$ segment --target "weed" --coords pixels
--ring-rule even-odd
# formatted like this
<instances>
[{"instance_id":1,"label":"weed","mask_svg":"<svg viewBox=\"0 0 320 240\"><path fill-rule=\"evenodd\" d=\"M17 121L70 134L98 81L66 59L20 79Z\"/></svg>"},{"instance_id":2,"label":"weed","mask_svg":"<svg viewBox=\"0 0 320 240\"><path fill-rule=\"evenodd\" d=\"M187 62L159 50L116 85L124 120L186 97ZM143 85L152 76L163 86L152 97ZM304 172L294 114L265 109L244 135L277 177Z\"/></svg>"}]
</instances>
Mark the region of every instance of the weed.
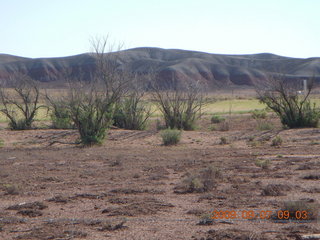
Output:
<instances>
[{"instance_id":1,"label":"weed","mask_svg":"<svg viewBox=\"0 0 320 240\"><path fill-rule=\"evenodd\" d=\"M166 146L171 145L175 145L180 141L181 135L181 131L176 129L166 129L161 132L161 135L163 143Z\"/></svg>"},{"instance_id":2,"label":"weed","mask_svg":"<svg viewBox=\"0 0 320 240\"><path fill-rule=\"evenodd\" d=\"M220 137L220 145L224 145L229 143L228 139L225 137Z\"/></svg>"},{"instance_id":3,"label":"weed","mask_svg":"<svg viewBox=\"0 0 320 240\"><path fill-rule=\"evenodd\" d=\"M19 189L16 185L12 184L4 184L3 187L6 194L11 195L18 195L19 193Z\"/></svg>"},{"instance_id":4,"label":"weed","mask_svg":"<svg viewBox=\"0 0 320 240\"><path fill-rule=\"evenodd\" d=\"M288 201L284 202L283 208L276 212L279 214L273 216L273 219L278 220L292 220L290 219L299 220L315 220L318 218L319 208L316 203L312 203L304 201Z\"/></svg>"},{"instance_id":5,"label":"weed","mask_svg":"<svg viewBox=\"0 0 320 240\"><path fill-rule=\"evenodd\" d=\"M263 169L268 169L271 163L272 162L268 159L258 159L255 161L255 165Z\"/></svg>"},{"instance_id":6,"label":"weed","mask_svg":"<svg viewBox=\"0 0 320 240\"><path fill-rule=\"evenodd\" d=\"M257 128L257 129L261 131L272 130L274 127L272 123L267 121L258 121Z\"/></svg>"},{"instance_id":7,"label":"weed","mask_svg":"<svg viewBox=\"0 0 320 240\"><path fill-rule=\"evenodd\" d=\"M279 154L275 157L279 158L283 158L283 155L281 154Z\"/></svg>"},{"instance_id":8,"label":"weed","mask_svg":"<svg viewBox=\"0 0 320 240\"><path fill-rule=\"evenodd\" d=\"M191 175L190 173L182 182L182 183L175 188L175 193L190 193L197 192L197 193L210 191L216 187L217 180L222 178L222 174L219 168L217 168L213 166L210 166L204 169L203 169L197 174Z\"/></svg>"},{"instance_id":9,"label":"weed","mask_svg":"<svg viewBox=\"0 0 320 240\"><path fill-rule=\"evenodd\" d=\"M220 123L225 121L225 118L222 117L218 115L213 115L211 118L211 123Z\"/></svg>"},{"instance_id":10,"label":"weed","mask_svg":"<svg viewBox=\"0 0 320 240\"><path fill-rule=\"evenodd\" d=\"M312 140L310 143L310 145L320 145L320 142L315 140Z\"/></svg>"},{"instance_id":11,"label":"weed","mask_svg":"<svg viewBox=\"0 0 320 240\"><path fill-rule=\"evenodd\" d=\"M196 225L213 225L214 220L213 219L211 214L207 213L205 214L204 214L200 216L200 220L198 224Z\"/></svg>"},{"instance_id":12,"label":"weed","mask_svg":"<svg viewBox=\"0 0 320 240\"><path fill-rule=\"evenodd\" d=\"M4 145L4 140L2 139L0 139L0 147L3 147Z\"/></svg>"},{"instance_id":13,"label":"weed","mask_svg":"<svg viewBox=\"0 0 320 240\"><path fill-rule=\"evenodd\" d=\"M280 136L276 136L272 141L271 146L276 146L277 147L282 145L283 141L281 137Z\"/></svg>"},{"instance_id":14,"label":"weed","mask_svg":"<svg viewBox=\"0 0 320 240\"><path fill-rule=\"evenodd\" d=\"M216 131L217 129L218 128L214 125L211 125L209 128L210 131Z\"/></svg>"},{"instance_id":15,"label":"weed","mask_svg":"<svg viewBox=\"0 0 320 240\"><path fill-rule=\"evenodd\" d=\"M262 110L254 109L256 110L252 111L251 115L253 119L266 119L267 115L266 109L265 111L264 109Z\"/></svg>"},{"instance_id":16,"label":"weed","mask_svg":"<svg viewBox=\"0 0 320 240\"><path fill-rule=\"evenodd\" d=\"M229 131L230 128L229 123L230 122L225 121L219 124L219 131Z\"/></svg>"}]
</instances>

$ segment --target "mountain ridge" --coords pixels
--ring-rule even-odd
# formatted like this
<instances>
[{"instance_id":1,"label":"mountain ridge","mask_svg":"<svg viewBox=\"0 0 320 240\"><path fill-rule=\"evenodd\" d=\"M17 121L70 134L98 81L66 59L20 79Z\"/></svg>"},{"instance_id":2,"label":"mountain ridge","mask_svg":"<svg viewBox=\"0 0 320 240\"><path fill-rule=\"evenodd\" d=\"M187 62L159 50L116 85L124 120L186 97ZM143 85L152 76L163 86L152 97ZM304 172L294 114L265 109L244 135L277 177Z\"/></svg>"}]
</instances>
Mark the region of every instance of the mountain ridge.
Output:
<instances>
[{"instance_id":1,"label":"mountain ridge","mask_svg":"<svg viewBox=\"0 0 320 240\"><path fill-rule=\"evenodd\" d=\"M197 80L206 84L209 88L224 87L252 86L256 80L265 80L268 74L280 73L285 75L290 79L310 78L315 76L318 83L320 80L320 57L304 58L292 58L269 53L243 54L217 54L178 49L166 49L158 48L143 47L130 49L120 51L119 64L119 68L123 67L137 73L147 73L154 70L162 81L166 81L173 77L180 81L193 81ZM76 76L84 72L88 73L94 69L95 60L91 53L83 53L71 56L48 58L28 58L6 54L0 54L0 79L6 79L12 74L16 72L22 72L39 81L49 83L54 86L56 82L62 81L64 69L71 69ZM86 75L89 79L90 74Z\"/></svg>"}]
</instances>

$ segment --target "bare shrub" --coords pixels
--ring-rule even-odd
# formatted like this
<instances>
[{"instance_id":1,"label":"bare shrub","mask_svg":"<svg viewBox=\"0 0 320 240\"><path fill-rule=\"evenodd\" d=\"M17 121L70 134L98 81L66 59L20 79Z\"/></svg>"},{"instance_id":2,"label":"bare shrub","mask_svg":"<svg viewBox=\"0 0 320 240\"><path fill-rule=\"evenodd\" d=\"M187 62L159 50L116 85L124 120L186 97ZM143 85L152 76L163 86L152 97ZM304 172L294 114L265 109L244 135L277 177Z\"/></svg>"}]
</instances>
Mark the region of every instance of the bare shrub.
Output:
<instances>
[{"instance_id":1,"label":"bare shrub","mask_svg":"<svg viewBox=\"0 0 320 240\"><path fill-rule=\"evenodd\" d=\"M26 75L21 73L17 73L11 76L7 85L8 86L12 87L12 89L4 87L4 83L0 88L0 104L3 106L0 110L9 120L9 125L12 130L22 130L31 129L37 112L42 106L39 103L40 93L40 89L38 84L32 79Z\"/></svg>"},{"instance_id":2,"label":"bare shrub","mask_svg":"<svg viewBox=\"0 0 320 240\"><path fill-rule=\"evenodd\" d=\"M116 104L118 103L123 96L127 93L129 84L132 76L124 69L119 69L119 48L117 52L112 52L111 47L107 53L109 43L108 38L101 38L92 41L92 46L94 50L93 56L95 60L95 69L92 74L90 83L81 77L77 79L73 79L71 74L67 77L69 85L69 94L67 103L67 107L70 113L72 120L80 135L80 142L85 145L100 144L105 139L106 131L112 123Z\"/></svg>"},{"instance_id":3,"label":"bare shrub","mask_svg":"<svg viewBox=\"0 0 320 240\"><path fill-rule=\"evenodd\" d=\"M311 104L310 97L311 92L313 88L313 81L312 79L308 81L308 89L304 96L299 95L300 89L301 91L301 86L295 82L286 80L284 75L280 75L276 76L269 76L268 81L266 81L262 84L256 84L256 92L257 90L259 100L264 103L280 117L281 123L285 126L290 128L311 127L317 127L319 122L320 116L320 110L315 104Z\"/></svg>"},{"instance_id":4,"label":"bare shrub","mask_svg":"<svg viewBox=\"0 0 320 240\"><path fill-rule=\"evenodd\" d=\"M177 80L173 77L171 82L164 86L153 76L151 80L152 92L153 99L157 104L160 110L163 115L166 126L166 128L177 129L190 130L194 130L196 121L201 117L202 113L202 109L205 103L204 92L199 82L185 83L184 85L178 84Z\"/></svg>"},{"instance_id":5,"label":"bare shrub","mask_svg":"<svg viewBox=\"0 0 320 240\"><path fill-rule=\"evenodd\" d=\"M147 121L151 115L151 110L143 100L144 92L142 91L134 91L130 93L130 94L117 104L113 118L114 122L114 125L120 128L128 129L133 130L144 130L146 127Z\"/></svg>"}]
</instances>

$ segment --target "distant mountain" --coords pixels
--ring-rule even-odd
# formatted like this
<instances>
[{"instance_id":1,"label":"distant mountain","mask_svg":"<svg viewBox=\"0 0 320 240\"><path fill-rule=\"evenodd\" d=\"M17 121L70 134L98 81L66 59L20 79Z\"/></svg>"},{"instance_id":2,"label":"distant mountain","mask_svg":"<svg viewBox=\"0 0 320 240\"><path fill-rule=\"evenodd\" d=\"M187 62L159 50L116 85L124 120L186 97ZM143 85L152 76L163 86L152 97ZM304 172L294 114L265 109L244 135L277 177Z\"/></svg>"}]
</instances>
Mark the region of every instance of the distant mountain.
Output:
<instances>
[{"instance_id":1,"label":"distant mountain","mask_svg":"<svg viewBox=\"0 0 320 240\"><path fill-rule=\"evenodd\" d=\"M167 81L174 78L180 81L194 81L198 80L203 83L206 83L209 88L226 88L230 87L234 88L252 86L254 81L259 80L264 80L268 74L277 73L285 74L288 79L297 79L309 78L315 76L317 82L320 82L320 58L309 58L305 59L285 57L268 53L264 53L247 55L232 55L212 54L201 52L172 49L150 48L136 48L122 51L119 60L119 68L125 67L133 72L140 73L147 73L154 70L158 75L161 81ZM0 79L7 79L13 72L22 72L39 81L44 82L48 82L52 86L57 86L63 84L63 73L66 69L70 70L76 75L84 74L88 78L95 65L95 60L91 54L87 53L83 54L59 58L39 58L35 59L13 56L5 54L0 54Z\"/></svg>"}]
</instances>

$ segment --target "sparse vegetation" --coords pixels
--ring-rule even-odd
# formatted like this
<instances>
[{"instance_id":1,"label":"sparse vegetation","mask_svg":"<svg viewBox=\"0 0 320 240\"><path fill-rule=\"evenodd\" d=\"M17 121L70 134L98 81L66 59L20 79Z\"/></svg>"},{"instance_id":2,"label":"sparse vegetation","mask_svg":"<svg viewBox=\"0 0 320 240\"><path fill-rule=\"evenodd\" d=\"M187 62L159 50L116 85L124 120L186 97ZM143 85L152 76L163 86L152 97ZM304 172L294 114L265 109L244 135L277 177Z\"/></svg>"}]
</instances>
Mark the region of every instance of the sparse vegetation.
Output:
<instances>
[{"instance_id":1,"label":"sparse vegetation","mask_svg":"<svg viewBox=\"0 0 320 240\"><path fill-rule=\"evenodd\" d=\"M229 121L225 121L221 122L218 126L218 130L221 131L229 131L230 130L230 126Z\"/></svg>"},{"instance_id":2,"label":"sparse vegetation","mask_svg":"<svg viewBox=\"0 0 320 240\"><path fill-rule=\"evenodd\" d=\"M257 129L261 131L263 131L272 130L274 127L272 123L267 121L258 121L257 124Z\"/></svg>"},{"instance_id":3,"label":"sparse vegetation","mask_svg":"<svg viewBox=\"0 0 320 240\"><path fill-rule=\"evenodd\" d=\"M6 88L3 86L0 87L0 104L2 108L0 110L9 120L9 125L12 130L24 130L31 129L37 112L42 106L39 103L40 92L39 85L32 79L26 75L19 73L17 73L10 77L8 85L13 87L13 90Z\"/></svg>"},{"instance_id":4,"label":"sparse vegetation","mask_svg":"<svg viewBox=\"0 0 320 240\"><path fill-rule=\"evenodd\" d=\"M220 169L214 166L210 166L206 168L201 170L198 174L187 174L187 175L180 185L178 185L175 189L175 193L191 193L196 192L198 193L203 192L207 192L213 190L216 186L218 180L222 179L222 173Z\"/></svg>"},{"instance_id":5,"label":"sparse vegetation","mask_svg":"<svg viewBox=\"0 0 320 240\"><path fill-rule=\"evenodd\" d=\"M271 146L273 146L278 147L282 145L283 141L281 137L279 136L277 136L273 139L272 140Z\"/></svg>"},{"instance_id":6,"label":"sparse vegetation","mask_svg":"<svg viewBox=\"0 0 320 240\"><path fill-rule=\"evenodd\" d=\"M266 110L262 109L264 110L260 110L256 109L251 113L252 118L257 120L260 119L265 119L267 118L267 114Z\"/></svg>"},{"instance_id":7,"label":"sparse vegetation","mask_svg":"<svg viewBox=\"0 0 320 240\"><path fill-rule=\"evenodd\" d=\"M259 100L265 104L279 116L282 124L287 127L291 128L312 127L317 127L319 122L320 116L320 108L315 105L311 103L309 96L313 88L313 80L308 80L308 89L304 96L299 96L299 90L301 90L301 85L296 83L286 81L283 75L270 77L268 80L256 88L259 98Z\"/></svg>"},{"instance_id":8,"label":"sparse vegetation","mask_svg":"<svg viewBox=\"0 0 320 240\"><path fill-rule=\"evenodd\" d=\"M165 146L171 145L175 145L179 143L181 136L181 131L176 129L167 129L162 131L161 130L161 135L162 141Z\"/></svg>"},{"instance_id":9,"label":"sparse vegetation","mask_svg":"<svg viewBox=\"0 0 320 240\"><path fill-rule=\"evenodd\" d=\"M192 83L187 84L183 86L180 86L174 77L171 82L164 87L159 85L156 76L153 76L151 81L152 89L153 100L157 103L158 107L162 114L167 128L176 129L190 130L194 130L196 122L202 115L202 109L205 103L204 94L202 88L198 82Z\"/></svg>"},{"instance_id":10,"label":"sparse vegetation","mask_svg":"<svg viewBox=\"0 0 320 240\"><path fill-rule=\"evenodd\" d=\"M222 117L218 115L213 115L211 118L211 123L216 123L214 124L220 123L225 121L225 118Z\"/></svg>"},{"instance_id":11,"label":"sparse vegetation","mask_svg":"<svg viewBox=\"0 0 320 240\"><path fill-rule=\"evenodd\" d=\"M146 127L147 121L151 115L151 111L147 104L142 101L143 94L145 93L136 91L130 94L125 98L117 104L113 118L114 122L114 125L120 128L128 129L133 130L144 130Z\"/></svg>"},{"instance_id":12,"label":"sparse vegetation","mask_svg":"<svg viewBox=\"0 0 320 240\"><path fill-rule=\"evenodd\" d=\"M270 167L271 163L270 159L258 159L255 161L255 165L263 169L268 169Z\"/></svg>"},{"instance_id":13,"label":"sparse vegetation","mask_svg":"<svg viewBox=\"0 0 320 240\"><path fill-rule=\"evenodd\" d=\"M224 145L229 143L228 139L225 137L220 137L220 145Z\"/></svg>"},{"instance_id":14,"label":"sparse vegetation","mask_svg":"<svg viewBox=\"0 0 320 240\"><path fill-rule=\"evenodd\" d=\"M287 201L285 202L284 203L283 208L276 212L279 213L273 217L277 220L279 219L282 220L310 220L314 220L318 219L319 207L317 203L311 203L304 201Z\"/></svg>"},{"instance_id":15,"label":"sparse vegetation","mask_svg":"<svg viewBox=\"0 0 320 240\"><path fill-rule=\"evenodd\" d=\"M21 192L20 191L17 185L13 184L5 184L4 183L3 188L6 194L11 195L17 195Z\"/></svg>"}]
</instances>

